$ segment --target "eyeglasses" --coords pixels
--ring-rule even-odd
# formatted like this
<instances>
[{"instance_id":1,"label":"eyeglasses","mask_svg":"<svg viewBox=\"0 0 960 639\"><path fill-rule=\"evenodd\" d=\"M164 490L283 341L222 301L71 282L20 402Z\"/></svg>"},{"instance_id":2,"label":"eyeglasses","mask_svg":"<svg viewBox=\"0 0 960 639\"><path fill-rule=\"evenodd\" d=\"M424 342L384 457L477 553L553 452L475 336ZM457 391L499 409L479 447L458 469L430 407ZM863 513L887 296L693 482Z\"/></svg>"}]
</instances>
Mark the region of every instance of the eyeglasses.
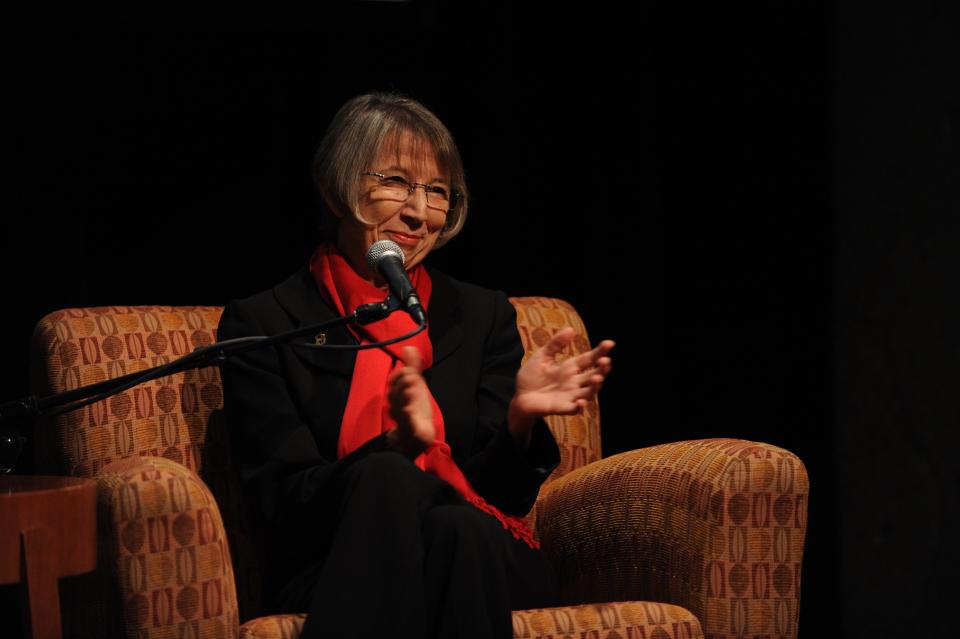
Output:
<instances>
[{"instance_id":1,"label":"eyeglasses","mask_svg":"<svg viewBox=\"0 0 960 639\"><path fill-rule=\"evenodd\" d=\"M449 192L446 188L414 182L410 182L400 175L387 175L376 172L363 172L362 175L374 177L378 182L378 186L375 190L377 196L396 202L405 202L410 198L417 187L423 187L426 197L428 207L448 213L456 207L461 195L456 192Z\"/></svg>"}]
</instances>

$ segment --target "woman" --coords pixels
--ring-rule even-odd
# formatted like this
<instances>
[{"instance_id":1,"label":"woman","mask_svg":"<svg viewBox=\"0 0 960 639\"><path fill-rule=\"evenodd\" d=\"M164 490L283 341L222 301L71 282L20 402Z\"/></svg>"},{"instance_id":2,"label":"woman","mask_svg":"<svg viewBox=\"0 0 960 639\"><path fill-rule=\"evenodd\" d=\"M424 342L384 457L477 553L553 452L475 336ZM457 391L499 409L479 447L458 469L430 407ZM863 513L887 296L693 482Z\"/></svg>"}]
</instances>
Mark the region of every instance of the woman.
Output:
<instances>
[{"instance_id":1,"label":"woman","mask_svg":"<svg viewBox=\"0 0 960 639\"><path fill-rule=\"evenodd\" d=\"M463 167L450 133L431 112L415 101L395 95L373 94L350 99L337 113L318 149L314 176L331 216L334 241L321 243L306 267L273 289L227 305L220 322L219 339L274 334L349 313L360 304L382 300L387 294L383 279L366 265L366 250L378 239L393 239L405 252L405 266L427 312L429 330L393 346L356 351L325 351L285 346L251 352L222 366L227 417L246 502L258 526L258 549L268 609L309 612L302 637L511 637L511 610L554 605L556 587L552 570L523 521L543 481L560 461L557 446L542 416L577 413L597 391L611 366L609 340L580 356L557 363L555 356L573 337L572 329L562 330L520 369L523 353L513 309L504 293L462 283L422 264L427 255L459 233L468 211ZM415 325L403 312L367 326L334 329L307 341L334 344L370 343L408 333Z\"/></svg>"}]
</instances>

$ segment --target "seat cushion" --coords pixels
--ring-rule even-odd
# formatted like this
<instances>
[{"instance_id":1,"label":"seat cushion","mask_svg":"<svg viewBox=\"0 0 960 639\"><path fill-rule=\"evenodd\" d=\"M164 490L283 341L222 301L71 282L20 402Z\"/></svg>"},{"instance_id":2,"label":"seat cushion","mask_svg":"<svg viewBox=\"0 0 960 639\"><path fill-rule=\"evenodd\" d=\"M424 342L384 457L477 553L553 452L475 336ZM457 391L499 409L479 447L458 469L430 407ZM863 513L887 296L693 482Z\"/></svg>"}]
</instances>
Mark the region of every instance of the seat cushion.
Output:
<instances>
[{"instance_id":1,"label":"seat cushion","mask_svg":"<svg viewBox=\"0 0 960 639\"><path fill-rule=\"evenodd\" d=\"M562 639L568 637L595 639L625 639L629 638L664 639L703 639L703 634L697 618L690 611L678 606L653 602L626 601L618 602L514 611L513 616L514 639Z\"/></svg>"},{"instance_id":2,"label":"seat cushion","mask_svg":"<svg viewBox=\"0 0 960 639\"><path fill-rule=\"evenodd\" d=\"M702 639L703 635L698 620L687 610L678 606L649 602L616 602L518 611L513 612L514 639L547 639L571 637L584 637L592 639L622 639L632 637L654 639ZM259 618L245 623L240 630L240 639L297 639L307 616L286 614Z\"/></svg>"}]
</instances>

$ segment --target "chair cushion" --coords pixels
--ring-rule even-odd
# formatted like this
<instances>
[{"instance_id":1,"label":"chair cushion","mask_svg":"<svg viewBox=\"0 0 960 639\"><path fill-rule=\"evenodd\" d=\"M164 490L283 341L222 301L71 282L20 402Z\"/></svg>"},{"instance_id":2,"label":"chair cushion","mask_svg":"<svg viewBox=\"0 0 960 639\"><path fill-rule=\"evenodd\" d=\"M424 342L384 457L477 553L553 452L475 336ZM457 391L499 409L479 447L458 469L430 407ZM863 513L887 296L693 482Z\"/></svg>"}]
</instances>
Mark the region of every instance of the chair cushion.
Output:
<instances>
[{"instance_id":1,"label":"chair cushion","mask_svg":"<svg viewBox=\"0 0 960 639\"><path fill-rule=\"evenodd\" d=\"M648 637L652 639L703 639L700 624L690 611L680 607L646 601L622 601L612 603L518 610L513 613L513 639L548 639L564 637L589 637L599 639L621 639L625 637ZM307 615L273 615L249 621L240 627L240 639L297 639Z\"/></svg>"},{"instance_id":2,"label":"chair cushion","mask_svg":"<svg viewBox=\"0 0 960 639\"><path fill-rule=\"evenodd\" d=\"M599 639L621 639L631 637L654 639L702 639L703 635L698 621L689 611L678 606L651 602L615 602L517 611L513 613L513 633L515 639L547 639L571 637L583 637ZM248 622L240 628L240 639L297 639L307 616L287 614L258 618Z\"/></svg>"},{"instance_id":3,"label":"chair cushion","mask_svg":"<svg viewBox=\"0 0 960 639\"><path fill-rule=\"evenodd\" d=\"M239 639L295 639L299 636L306 618L306 614L279 614L253 619L242 625L240 629Z\"/></svg>"},{"instance_id":4,"label":"chair cushion","mask_svg":"<svg viewBox=\"0 0 960 639\"><path fill-rule=\"evenodd\" d=\"M697 618L687 610L678 606L652 602L626 601L517 611L513 613L514 639L560 639L568 637L603 639L645 638L650 639L703 639L703 634Z\"/></svg>"}]
</instances>

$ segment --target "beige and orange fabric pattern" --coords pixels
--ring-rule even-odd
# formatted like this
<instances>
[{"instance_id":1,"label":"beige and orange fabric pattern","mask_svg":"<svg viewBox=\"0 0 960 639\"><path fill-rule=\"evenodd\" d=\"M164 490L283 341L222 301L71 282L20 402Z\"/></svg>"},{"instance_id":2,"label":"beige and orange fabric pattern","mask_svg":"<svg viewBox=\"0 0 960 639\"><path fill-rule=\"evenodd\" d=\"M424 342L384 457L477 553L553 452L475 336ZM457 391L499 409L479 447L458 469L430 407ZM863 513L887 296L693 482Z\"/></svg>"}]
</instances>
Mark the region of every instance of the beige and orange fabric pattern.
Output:
<instances>
[{"instance_id":1,"label":"beige and orange fabric pattern","mask_svg":"<svg viewBox=\"0 0 960 639\"><path fill-rule=\"evenodd\" d=\"M611 603L576 605L558 608L515 611L513 615L514 639L538 639L576 637L596 637L606 639L639 637L663 639L691 639L703 636L696 620L688 611L678 606L651 602L615 602Z\"/></svg>"},{"instance_id":2,"label":"beige and orange fabric pattern","mask_svg":"<svg viewBox=\"0 0 960 639\"><path fill-rule=\"evenodd\" d=\"M595 638L796 637L808 483L803 463L789 452L767 444L721 439L666 444L601 459L599 407L595 399L582 415L547 418L561 450L561 464L548 481L528 518L559 573L564 607L513 612L516 638ZM156 380L38 425L34 437L38 472L96 478L100 515L98 571L62 582L63 617L68 636L84 637L295 639L303 625L303 614L254 618L260 588L231 465L222 412L222 391L218 368L213 367ZM115 306L65 309L49 314L38 323L32 345L31 391L46 396L169 362L215 340L221 307ZM583 322L570 304L553 298L514 298L519 332L529 355L565 325L578 332L565 357L591 348Z\"/></svg>"},{"instance_id":3,"label":"beige and orange fabric pattern","mask_svg":"<svg viewBox=\"0 0 960 639\"><path fill-rule=\"evenodd\" d=\"M218 369L209 368L181 373L141 385L36 427L34 436L36 464L41 472L94 478L98 481L99 523L98 569L96 573L61 584L65 635L81 637L237 637L239 615L230 548L218 505L209 488L224 485L220 451L228 450L218 423L223 398ZM217 307L136 306L69 309L48 314L37 326L32 344L31 383L35 393L47 394L65 391L170 362L214 340L221 309Z\"/></svg>"}]
</instances>

